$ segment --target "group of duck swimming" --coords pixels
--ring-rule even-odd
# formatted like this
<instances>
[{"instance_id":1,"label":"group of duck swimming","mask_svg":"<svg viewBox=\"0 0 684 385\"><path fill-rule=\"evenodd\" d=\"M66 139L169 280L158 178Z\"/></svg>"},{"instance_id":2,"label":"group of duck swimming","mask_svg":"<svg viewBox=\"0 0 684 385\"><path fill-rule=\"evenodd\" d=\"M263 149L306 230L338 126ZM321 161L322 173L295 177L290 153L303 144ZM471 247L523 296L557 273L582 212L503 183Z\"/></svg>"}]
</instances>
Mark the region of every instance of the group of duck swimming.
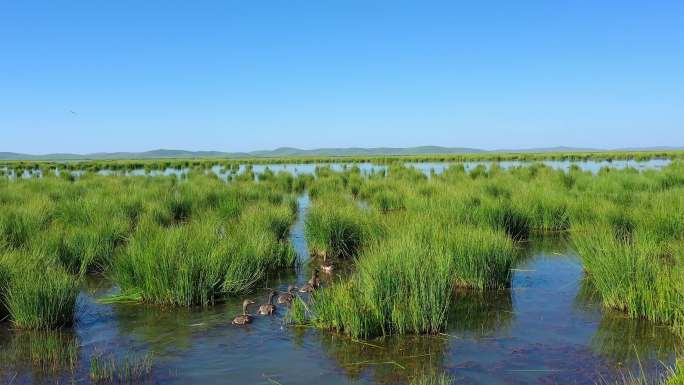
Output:
<instances>
[{"instance_id":1,"label":"group of duck swimming","mask_svg":"<svg viewBox=\"0 0 684 385\"><path fill-rule=\"evenodd\" d=\"M280 294L273 289L270 293L268 302L259 306L258 313L260 315L273 315L277 309L276 304L273 303L273 299L277 296L277 304L291 304L296 297L296 292L297 288L293 285L289 285L287 292ZM255 301L246 298L243 302L243 312L232 320L232 324L237 325L243 325L251 323L254 319L254 316L248 313L247 310L250 305L255 304ZM305 285L298 289L299 292L304 293L311 293L320 287L319 270L315 269L310 280Z\"/></svg>"}]
</instances>

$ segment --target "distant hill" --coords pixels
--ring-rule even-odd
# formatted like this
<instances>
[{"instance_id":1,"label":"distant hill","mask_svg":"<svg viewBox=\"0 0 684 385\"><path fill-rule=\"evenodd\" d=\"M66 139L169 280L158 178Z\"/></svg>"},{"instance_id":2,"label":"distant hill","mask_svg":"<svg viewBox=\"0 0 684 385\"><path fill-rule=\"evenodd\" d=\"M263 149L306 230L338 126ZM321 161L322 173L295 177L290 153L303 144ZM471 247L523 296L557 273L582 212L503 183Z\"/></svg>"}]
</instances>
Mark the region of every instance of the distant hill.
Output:
<instances>
[{"instance_id":1,"label":"distant hill","mask_svg":"<svg viewBox=\"0 0 684 385\"><path fill-rule=\"evenodd\" d=\"M398 155L444 154L457 154L480 153L484 150L472 148L461 148L430 146L418 146L420 147L398 148L381 147L379 148L326 148L306 150L284 147L273 150L265 151L257 151L249 152L246 156L263 157L286 157L329 156L375 156Z\"/></svg>"},{"instance_id":2,"label":"distant hill","mask_svg":"<svg viewBox=\"0 0 684 385\"><path fill-rule=\"evenodd\" d=\"M225 158L270 157L324 157L375 156L397 156L443 154L508 153L522 152L532 153L555 152L627 151L665 151L684 150L684 147L664 146L659 147L625 148L611 150L571 147L558 147L519 149L505 149L490 151L472 148L429 146L420 146L404 148L380 147L376 148L338 148L302 149L287 147L283 147L271 150L244 152L196 151L165 149L160 149L143 152L125 152L81 154L59 153L39 155L24 154L11 152L0 152L0 160L105 160L128 159L157 159L180 158Z\"/></svg>"},{"instance_id":3,"label":"distant hill","mask_svg":"<svg viewBox=\"0 0 684 385\"><path fill-rule=\"evenodd\" d=\"M518 152L527 153L535 153L558 152L591 152L606 151L606 150L591 148L572 147L562 146L558 146L556 147L537 148L521 149L503 149L492 151L493 152L518 153ZM614 151L623 151L621 149Z\"/></svg>"},{"instance_id":4,"label":"distant hill","mask_svg":"<svg viewBox=\"0 0 684 385\"><path fill-rule=\"evenodd\" d=\"M55 154L35 155L6 152L0 152L0 160L63 160L148 159L183 158L236 158L259 157L302 157L325 156L339 157L348 156L373 156L396 155L445 154L456 154L479 153L484 150L469 148L457 148L433 146L421 146L408 148L326 148L306 150L294 148L284 147L273 150L242 152L196 151L161 149L143 152L128 152L77 154Z\"/></svg>"}]
</instances>

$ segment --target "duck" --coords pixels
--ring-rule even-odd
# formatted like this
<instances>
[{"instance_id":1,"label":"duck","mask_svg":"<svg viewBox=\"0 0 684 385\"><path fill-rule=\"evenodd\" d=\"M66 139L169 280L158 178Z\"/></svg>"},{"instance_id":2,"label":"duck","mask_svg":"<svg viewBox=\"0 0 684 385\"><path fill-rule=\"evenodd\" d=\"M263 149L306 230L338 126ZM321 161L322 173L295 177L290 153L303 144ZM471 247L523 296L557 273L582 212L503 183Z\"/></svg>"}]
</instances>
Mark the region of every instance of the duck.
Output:
<instances>
[{"instance_id":1,"label":"duck","mask_svg":"<svg viewBox=\"0 0 684 385\"><path fill-rule=\"evenodd\" d=\"M251 315L247 313L247 309L249 305L256 303L250 299L245 299L243 302L243 313L237 316L232 320L232 324L237 325L243 325L251 323L253 321L253 317Z\"/></svg>"},{"instance_id":2,"label":"duck","mask_svg":"<svg viewBox=\"0 0 684 385\"><path fill-rule=\"evenodd\" d=\"M307 292L312 292L320 287L320 280L318 276L319 271L317 270L319 269L314 269L311 279L298 291L306 293Z\"/></svg>"},{"instance_id":3,"label":"duck","mask_svg":"<svg viewBox=\"0 0 684 385\"><path fill-rule=\"evenodd\" d=\"M273 298L278 294L275 290L270 293L268 302L267 304L263 304L259 307L258 312L258 314L263 315L271 315L276 311L276 307L273 303Z\"/></svg>"},{"instance_id":4,"label":"duck","mask_svg":"<svg viewBox=\"0 0 684 385\"><path fill-rule=\"evenodd\" d=\"M278 296L277 301L278 304L282 304L291 303L292 301L295 297L294 290L296 290L296 287L292 285L289 285L287 290L288 291Z\"/></svg>"},{"instance_id":5,"label":"duck","mask_svg":"<svg viewBox=\"0 0 684 385\"><path fill-rule=\"evenodd\" d=\"M325 253L323 255L323 262L320 266L321 270L325 273L329 274L332 273L333 269L333 265L329 260L328 262L327 257Z\"/></svg>"}]
</instances>

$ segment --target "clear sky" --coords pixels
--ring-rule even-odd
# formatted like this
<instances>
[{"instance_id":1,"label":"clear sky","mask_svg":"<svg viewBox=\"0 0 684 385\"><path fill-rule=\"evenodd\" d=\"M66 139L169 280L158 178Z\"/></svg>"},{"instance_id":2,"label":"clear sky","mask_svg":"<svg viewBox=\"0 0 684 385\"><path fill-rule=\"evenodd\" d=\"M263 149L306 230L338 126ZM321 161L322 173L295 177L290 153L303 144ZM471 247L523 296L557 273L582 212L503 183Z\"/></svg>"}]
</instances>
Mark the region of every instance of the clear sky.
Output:
<instances>
[{"instance_id":1,"label":"clear sky","mask_svg":"<svg viewBox=\"0 0 684 385\"><path fill-rule=\"evenodd\" d=\"M203 1L105 0L62 1L0 0L0 151L36 153L60 152L139 151L160 148L236 151L292 146L302 148L437 145L498 149L565 145L607 148L663 145L684 146L684 1L397 1L295 1Z\"/></svg>"}]
</instances>

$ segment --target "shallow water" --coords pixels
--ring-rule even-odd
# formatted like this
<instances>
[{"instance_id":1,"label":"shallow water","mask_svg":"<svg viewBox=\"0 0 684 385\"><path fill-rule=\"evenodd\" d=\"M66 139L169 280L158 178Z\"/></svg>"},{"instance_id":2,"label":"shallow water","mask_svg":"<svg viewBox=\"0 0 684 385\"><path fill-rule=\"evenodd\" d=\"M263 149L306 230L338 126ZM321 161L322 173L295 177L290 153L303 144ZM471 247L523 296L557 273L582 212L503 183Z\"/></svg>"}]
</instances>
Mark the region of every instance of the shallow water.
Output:
<instances>
[{"instance_id":1,"label":"shallow water","mask_svg":"<svg viewBox=\"0 0 684 385\"><path fill-rule=\"evenodd\" d=\"M57 334L21 333L9 330L7 324L0 326L0 383L25 384L88 383L89 356L105 352L119 356L152 353L154 357L153 372L147 383L160 384L400 384L416 372L428 369L444 370L457 378L457 384L582 384L615 378L628 369L637 370L640 361L649 376L655 376L672 357L672 353L682 346L682 342L665 328L644 321L627 319L618 314L602 311L584 275L579 261L567 239L533 239L526 244L525 257L514 270L511 289L484 293L457 293L447 330L442 335L393 337L362 342L324 331L283 325L284 308L274 317L261 317L245 328L230 325L231 317L240 312L240 297L208 309L169 309L137 304L102 305L95 301L116 291L105 279L90 279L79 296L78 321L74 329ZM302 263L296 270L272 277L267 284L249 296L264 304L270 287L284 291L289 283L303 284L309 276L311 266L319 262L309 261L303 229L309 199L305 196L300 199L300 214L292 229L291 240ZM74 365L63 359L48 369L30 363L28 356L42 344L68 352L74 345Z\"/></svg>"},{"instance_id":2,"label":"shallow water","mask_svg":"<svg viewBox=\"0 0 684 385\"><path fill-rule=\"evenodd\" d=\"M603 168L611 168L618 169L633 168L637 170L656 170L664 168L671 163L671 159L653 159L645 161L627 160L599 161L572 161L566 160L554 161L550 160L534 162L528 161L505 161L445 162L405 162L404 166L416 168L428 176L442 173L453 164L462 164L468 173L479 166L484 166L487 170L494 164L499 165L503 170L515 167L523 167L539 163L555 169L567 171L574 165L585 171L596 173ZM387 165L364 162L357 163L291 163L269 164L252 164L252 170L255 175L263 174L267 169L275 173L287 172L293 175L314 174L319 167L328 167L335 171L341 171L353 167L358 167L363 175L385 171L389 169ZM137 169L116 171L105 169L98 171L97 175L152 176L168 176L185 177L191 170L187 168L172 168L148 170L141 168ZM243 164L234 172L218 165L213 166L205 172L214 174L223 180L227 180L234 175L240 175L245 173L247 166ZM20 177L26 179L37 177L42 177L42 172L38 170L25 170ZM0 167L0 171L4 172L11 180L17 177L15 171ZM83 171L70 171L76 177L83 175Z\"/></svg>"}]
</instances>

